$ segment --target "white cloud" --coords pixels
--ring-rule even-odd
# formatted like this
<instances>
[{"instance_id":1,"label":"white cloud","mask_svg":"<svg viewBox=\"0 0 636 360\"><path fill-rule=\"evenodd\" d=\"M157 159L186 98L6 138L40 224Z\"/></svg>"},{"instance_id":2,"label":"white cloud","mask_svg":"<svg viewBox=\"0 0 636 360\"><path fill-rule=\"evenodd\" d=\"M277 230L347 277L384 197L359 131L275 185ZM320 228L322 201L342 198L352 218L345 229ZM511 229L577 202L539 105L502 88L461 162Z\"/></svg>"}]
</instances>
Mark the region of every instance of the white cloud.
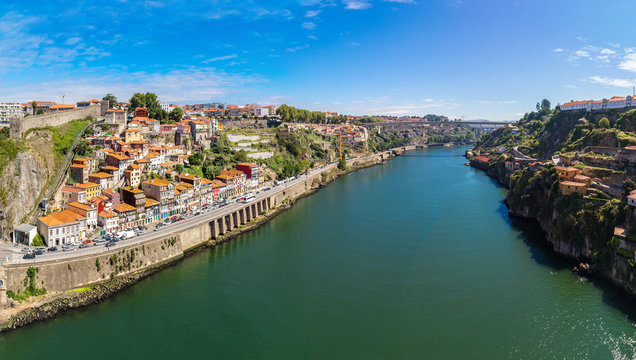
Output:
<instances>
[{"instance_id":1,"label":"white cloud","mask_svg":"<svg viewBox=\"0 0 636 360\"><path fill-rule=\"evenodd\" d=\"M630 53L626 55L625 55L622 60L619 64L620 69L632 72L636 72L636 53Z\"/></svg>"},{"instance_id":2,"label":"white cloud","mask_svg":"<svg viewBox=\"0 0 636 360\"><path fill-rule=\"evenodd\" d=\"M610 78L598 76L593 76L589 78L592 82L607 86L625 88L631 88L632 86L636 86L636 79L633 80L625 79Z\"/></svg>"},{"instance_id":3,"label":"white cloud","mask_svg":"<svg viewBox=\"0 0 636 360\"><path fill-rule=\"evenodd\" d=\"M231 54L229 55L221 56L208 59L203 61L203 63L207 63L225 60L232 59L237 57L237 54Z\"/></svg>"},{"instance_id":4,"label":"white cloud","mask_svg":"<svg viewBox=\"0 0 636 360\"><path fill-rule=\"evenodd\" d=\"M554 52L559 53L564 51L565 50L561 48L557 48L552 51Z\"/></svg>"},{"instance_id":5,"label":"white cloud","mask_svg":"<svg viewBox=\"0 0 636 360\"><path fill-rule=\"evenodd\" d=\"M303 45L289 48L286 48L286 51L291 52L297 52L297 51L309 48L309 44L307 44Z\"/></svg>"},{"instance_id":6,"label":"white cloud","mask_svg":"<svg viewBox=\"0 0 636 360\"><path fill-rule=\"evenodd\" d=\"M361 0L342 0L345 5L345 9L352 10L363 10L371 7L371 3L367 1Z\"/></svg>"},{"instance_id":7,"label":"white cloud","mask_svg":"<svg viewBox=\"0 0 636 360\"><path fill-rule=\"evenodd\" d=\"M579 57L588 57L590 56L588 51L584 50L577 50L579 51L575 51L575 55Z\"/></svg>"},{"instance_id":8,"label":"white cloud","mask_svg":"<svg viewBox=\"0 0 636 360\"><path fill-rule=\"evenodd\" d=\"M517 104L517 101L513 100L509 100L505 101L498 101L497 104Z\"/></svg>"},{"instance_id":9,"label":"white cloud","mask_svg":"<svg viewBox=\"0 0 636 360\"><path fill-rule=\"evenodd\" d=\"M383 1L396 3L409 4L415 4L415 1L413 0L383 0Z\"/></svg>"},{"instance_id":10,"label":"white cloud","mask_svg":"<svg viewBox=\"0 0 636 360\"><path fill-rule=\"evenodd\" d=\"M309 18L314 17L318 15L323 11L321 10L310 10L305 13L305 17Z\"/></svg>"},{"instance_id":11,"label":"white cloud","mask_svg":"<svg viewBox=\"0 0 636 360\"><path fill-rule=\"evenodd\" d=\"M63 76L59 79L41 82L26 83L13 86L3 86L0 90L0 98L8 98L17 101L23 101L36 98L40 99L53 99L62 93L67 95L66 100L70 103L92 97L101 98L107 92L113 93L122 100L127 99L134 93L140 91L147 91L156 93L160 99L167 102L180 103L207 101L214 98L223 97L227 98L232 94L250 92L249 85L260 83L266 80L255 76L247 77L227 73L209 68L191 68L161 73L153 73L143 72L125 73L118 70L103 74L86 74L80 77Z\"/></svg>"},{"instance_id":12,"label":"white cloud","mask_svg":"<svg viewBox=\"0 0 636 360\"><path fill-rule=\"evenodd\" d=\"M313 22L309 21L310 22L304 22L302 23L302 27L305 29L310 30L314 29L316 26L317 25Z\"/></svg>"},{"instance_id":13,"label":"white cloud","mask_svg":"<svg viewBox=\"0 0 636 360\"><path fill-rule=\"evenodd\" d=\"M483 100L475 100L476 103L483 104L491 104L492 102L493 101Z\"/></svg>"},{"instance_id":14,"label":"white cloud","mask_svg":"<svg viewBox=\"0 0 636 360\"><path fill-rule=\"evenodd\" d=\"M80 42L83 39L80 37L72 37L68 39L65 42L66 45L74 45Z\"/></svg>"}]
</instances>

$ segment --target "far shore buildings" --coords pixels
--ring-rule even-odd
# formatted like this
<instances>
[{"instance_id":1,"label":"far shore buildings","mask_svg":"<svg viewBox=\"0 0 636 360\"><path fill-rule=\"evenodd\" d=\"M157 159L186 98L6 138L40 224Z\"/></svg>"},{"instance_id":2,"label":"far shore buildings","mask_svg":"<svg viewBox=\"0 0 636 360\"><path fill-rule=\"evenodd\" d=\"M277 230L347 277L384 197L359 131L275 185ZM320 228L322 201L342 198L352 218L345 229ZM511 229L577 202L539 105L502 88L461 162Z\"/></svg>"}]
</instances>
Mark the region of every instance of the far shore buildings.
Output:
<instances>
[{"instance_id":1,"label":"far shore buildings","mask_svg":"<svg viewBox=\"0 0 636 360\"><path fill-rule=\"evenodd\" d=\"M572 101L565 103L560 106L561 111L565 111L586 110L586 111L607 109L622 108L632 107L636 106L636 97L628 95L627 97L614 96L608 99L606 98L596 101L592 100Z\"/></svg>"}]
</instances>

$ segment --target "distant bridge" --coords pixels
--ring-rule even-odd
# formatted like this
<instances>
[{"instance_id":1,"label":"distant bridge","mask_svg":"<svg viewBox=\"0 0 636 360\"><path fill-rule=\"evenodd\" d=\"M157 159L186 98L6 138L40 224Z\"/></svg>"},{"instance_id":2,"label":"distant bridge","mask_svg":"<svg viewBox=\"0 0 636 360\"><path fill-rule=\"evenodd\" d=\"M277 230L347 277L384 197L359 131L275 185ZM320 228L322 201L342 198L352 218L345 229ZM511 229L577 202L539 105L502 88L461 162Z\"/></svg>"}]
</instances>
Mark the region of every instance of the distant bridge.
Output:
<instances>
[{"instance_id":1,"label":"distant bridge","mask_svg":"<svg viewBox=\"0 0 636 360\"><path fill-rule=\"evenodd\" d=\"M511 124L511 126L515 122L479 121L397 121L395 122L385 122L367 123L362 125L369 128L372 127L396 127L427 126L433 126L456 125L469 125L473 127L484 128L496 128L504 126Z\"/></svg>"}]
</instances>

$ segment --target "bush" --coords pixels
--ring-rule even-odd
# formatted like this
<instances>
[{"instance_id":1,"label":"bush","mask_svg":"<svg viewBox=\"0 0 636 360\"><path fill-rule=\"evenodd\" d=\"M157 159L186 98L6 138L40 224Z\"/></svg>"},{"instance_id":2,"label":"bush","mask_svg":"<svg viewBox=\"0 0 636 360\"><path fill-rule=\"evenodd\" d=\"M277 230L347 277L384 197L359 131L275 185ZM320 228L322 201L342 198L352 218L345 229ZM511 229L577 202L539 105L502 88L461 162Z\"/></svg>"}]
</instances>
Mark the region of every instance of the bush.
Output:
<instances>
[{"instance_id":1,"label":"bush","mask_svg":"<svg viewBox=\"0 0 636 360\"><path fill-rule=\"evenodd\" d=\"M34 238L32 242L32 246L45 246L45 243L41 235L37 234Z\"/></svg>"}]
</instances>

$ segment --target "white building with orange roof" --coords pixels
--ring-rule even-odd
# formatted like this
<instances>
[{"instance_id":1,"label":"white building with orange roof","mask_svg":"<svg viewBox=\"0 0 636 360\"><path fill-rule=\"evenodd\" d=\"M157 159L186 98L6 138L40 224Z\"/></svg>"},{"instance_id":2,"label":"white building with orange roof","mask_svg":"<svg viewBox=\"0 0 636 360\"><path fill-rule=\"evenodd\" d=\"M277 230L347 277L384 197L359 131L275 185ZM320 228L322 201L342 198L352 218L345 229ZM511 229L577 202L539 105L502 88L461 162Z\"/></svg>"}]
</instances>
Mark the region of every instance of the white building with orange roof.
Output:
<instances>
[{"instance_id":1,"label":"white building with orange roof","mask_svg":"<svg viewBox=\"0 0 636 360\"><path fill-rule=\"evenodd\" d=\"M97 172L99 173L94 173L89 175L89 180L92 182L100 185L100 190L104 190L112 188L115 184L114 180L114 176L108 173L102 172Z\"/></svg>"},{"instance_id":2,"label":"white building with orange roof","mask_svg":"<svg viewBox=\"0 0 636 360\"><path fill-rule=\"evenodd\" d=\"M91 203L87 203L71 202L66 205L66 209L72 211L85 217L86 230L94 230L97 226L97 206L95 206Z\"/></svg>"},{"instance_id":3,"label":"white building with orange roof","mask_svg":"<svg viewBox=\"0 0 636 360\"><path fill-rule=\"evenodd\" d=\"M86 217L68 209L57 212L53 212L43 217L38 218L37 223L38 232L49 247L72 243L83 239L86 228Z\"/></svg>"},{"instance_id":4,"label":"white building with orange roof","mask_svg":"<svg viewBox=\"0 0 636 360\"><path fill-rule=\"evenodd\" d=\"M103 229L107 233L113 233L118 230L119 220L119 215L111 210L104 210L98 214L98 223Z\"/></svg>"}]
</instances>

